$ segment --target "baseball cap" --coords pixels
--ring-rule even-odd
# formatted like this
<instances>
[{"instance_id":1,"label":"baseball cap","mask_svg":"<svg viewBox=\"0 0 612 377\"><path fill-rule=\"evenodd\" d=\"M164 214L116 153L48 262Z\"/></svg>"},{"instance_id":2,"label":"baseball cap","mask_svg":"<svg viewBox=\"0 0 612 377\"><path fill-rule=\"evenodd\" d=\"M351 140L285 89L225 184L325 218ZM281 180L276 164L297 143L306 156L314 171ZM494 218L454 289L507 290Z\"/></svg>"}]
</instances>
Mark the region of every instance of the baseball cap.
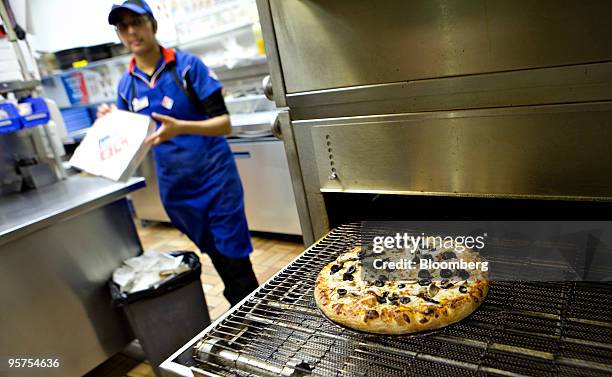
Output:
<instances>
[{"instance_id":1,"label":"baseball cap","mask_svg":"<svg viewBox=\"0 0 612 377\"><path fill-rule=\"evenodd\" d=\"M148 14L154 18L152 11L149 5L143 0L127 0L120 5L114 4L108 16L108 20L109 24L114 25L120 20L118 16L120 9L126 9L140 15Z\"/></svg>"}]
</instances>

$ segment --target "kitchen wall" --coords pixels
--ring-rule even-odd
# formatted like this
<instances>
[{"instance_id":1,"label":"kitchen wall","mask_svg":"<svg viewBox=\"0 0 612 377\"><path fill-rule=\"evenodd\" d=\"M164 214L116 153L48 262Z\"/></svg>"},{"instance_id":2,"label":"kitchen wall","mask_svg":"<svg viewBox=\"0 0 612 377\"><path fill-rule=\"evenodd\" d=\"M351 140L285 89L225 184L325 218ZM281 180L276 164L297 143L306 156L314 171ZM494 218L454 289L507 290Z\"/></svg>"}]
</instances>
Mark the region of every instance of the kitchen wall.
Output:
<instances>
[{"instance_id":1,"label":"kitchen wall","mask_svg":"<svg viewBox=\"0 0 612 377\"><path fill-rule=\"evenodd\" d=\"M113 3L113 0L29 0L29 16L31 29L30 33L34 35L33 42L35 50L51 52L76 47L93 45L111 42L119 42L114 30L107 22L107 15Z\"/></svg>"},{"instance_id":2,"label":"kitchen wall","mask_svg":"<svg viewBox=\"0 0 612 377\"><path fill-rule=\"evenodd\" d=\"M77 47L94 45L112 42L120 43L113 27L108 24L107 16L114 2L121 4L123 0L28 0L28 23L30 27L29 33L33 34L32 42L34 50L48 52L52 52ZM148 0L159 25L157 36L162 43L175 40L174 24L171 19L167 19L167 14L164 10L164 3L160 0Z\"/></svg>"}]
</instances>

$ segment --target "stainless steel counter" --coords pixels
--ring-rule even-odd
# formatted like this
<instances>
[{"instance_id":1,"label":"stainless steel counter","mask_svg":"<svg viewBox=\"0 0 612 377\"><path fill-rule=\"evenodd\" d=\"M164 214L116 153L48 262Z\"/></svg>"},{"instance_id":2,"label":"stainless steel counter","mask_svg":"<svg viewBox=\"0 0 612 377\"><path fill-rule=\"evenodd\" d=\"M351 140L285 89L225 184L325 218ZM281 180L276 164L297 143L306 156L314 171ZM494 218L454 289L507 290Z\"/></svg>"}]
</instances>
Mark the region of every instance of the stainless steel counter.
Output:
<instances>
[{"instance_id":1,"label":"stainless steel counter","mask_svg":"<svg viewBox=\"0 0 612 377\"><path fill-rule=\"evenodd\" d=\"M0 296L3 300L0 309L0 356L18 358L58 358L60 368L28 369L27 376L72 376L83 375L129 344L133 337L120 310L112 307L107 284L113 272L125 259L138 255L142 250L126 197L128 193L144 186L144 178L133 179L126 183L115 183L101 178L73 176L65 181L28 193L0 199ZM11 375L4 365L0 365L0 375Z\"/></svg>"},{"instance_id":2,"label":"stainless steel counter","mask_svg":"<svg viewBox=\"0 0 612 377\"><path fill-rule=\"evenodd\" d=\"M0 245L16 237L20 237L68 217L77 215L90 209L107 204L122 197L133 191L146 186L144 178L132 178L127 183L115 182L102 178L77 175L55 184L21 194L0 198Z\"/></svg>"}]
</instances>

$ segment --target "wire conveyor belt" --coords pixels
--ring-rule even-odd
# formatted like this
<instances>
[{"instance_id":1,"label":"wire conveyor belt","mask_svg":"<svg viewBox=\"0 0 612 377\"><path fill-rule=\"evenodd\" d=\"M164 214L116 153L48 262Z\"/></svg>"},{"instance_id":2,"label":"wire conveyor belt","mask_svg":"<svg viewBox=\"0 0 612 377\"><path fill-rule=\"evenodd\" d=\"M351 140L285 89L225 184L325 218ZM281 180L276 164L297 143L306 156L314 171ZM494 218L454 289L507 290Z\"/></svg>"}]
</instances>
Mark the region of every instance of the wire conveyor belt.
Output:
<instances>
[{"instance_id":1,"label":"wire conveyor belt","mask_svg":"<svg viewBox=\"0 0 612 377\"><path fill-rule=\"evenodd\" d=\"M434 332L407 336L384 336L363 334L333 324L320 313L314 301L313 288L318 272L328 263L361 242L361 224L347 224L333 230L264 285L248 300L233 310L207 332L194 350L198 370L206 371L206 375L237 376L268 375L357 376L481 376L488 375L511 376L612 376L612 285L605 283L496 281L492 283L486 301L467 319ZM503 246L511 249L512 241Z\"/></svg>"}]
</instances>

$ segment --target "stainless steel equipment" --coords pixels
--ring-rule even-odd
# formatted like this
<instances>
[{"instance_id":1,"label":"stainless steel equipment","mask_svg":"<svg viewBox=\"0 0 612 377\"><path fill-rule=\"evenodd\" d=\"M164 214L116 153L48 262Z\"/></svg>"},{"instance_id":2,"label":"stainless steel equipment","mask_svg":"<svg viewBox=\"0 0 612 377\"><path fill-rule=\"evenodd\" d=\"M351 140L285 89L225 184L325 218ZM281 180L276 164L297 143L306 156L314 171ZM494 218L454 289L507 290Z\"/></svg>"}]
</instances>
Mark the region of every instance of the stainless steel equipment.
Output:
<instances>
[{"instance_id":1,"label":"stainless steel equipment","mask_svg":"<svg viewBox=\"0 0 612 377\"><path fill-rule=\"evenodd\" d=\"M250 231L255 231L297 235L301 235L299 219L291 186L291 181L282 141L271 137L252 139L235 139L230 141L230 146L234 155L244 189L245 203L245 209Z\"/></svg>"},{"instance_id":2,"label":"stainless steel equipment","mask_svg":"<svg viewBox=\"0 0 612 377\"><path fill-rule=\"evenodd\" d=\"M61 158L65 153L61 141L63 122L54 101L37 99L40 83L26 60L27 41L18 42L8 1L0 3L2 23L17 58L11 60L3 49L2 78L6 79L6 69L16 59L21 75L13 76L16 81L0 82L0 93L10 101L32 97L31 101L22 101L19 122L2 108L3 128L0 134L0 295L2 302L0 309L0 354L3 358L0 375L57 376L74 376L83 375L125 347L134 338L119 310L111 306L107 285L113 271L125 259L138 255L142 250L125 196L130 192L144 186L144 179L135 179L122 183L114 183L101 178L75 176L67 177ZM32 358L36 367L24 369L9 368L8 358ZM58 361L54 367L37 368L41 359ZM22 192L26 184L30 190Z\"/></svg>"},{"instance_id":3,"label":"stainless steel equipment","mask_svg":"<svg viewBox=\"0 0 612 377\"><path fill-rule=\"evenodd\" d=\"M147 187L130 195L134 208L137 219L148 221L171 222L161 202L155 164L153 157L152 152L148 152L146 157L144 158L135 175L144 177L147 183Z\"/></svg>"},{"instance_id":4,"label":"stainless steel equipment","mask_svg":"<svg viewBox=\"0 0 612 377\"><path fill-rule=\"evenodd\" d=\"M237 306L177 352L161 366L169 376L266 375L382 376L387 375L612 375L612 319L607 302L611 291L608 283L564 282L495 282L484 304L469 318L434 334L401 338L364 335L332 325L317 311L312 295L315 277L324 265L360 242L359 220L419 220L503 218L508 219L608 219L612 204L612 150L608 146L612 133L612 26L612 2L498 1L386 1L383 5L365 0L257 0L271 73L267 92L283 110L276 119L285 147L305 243L312 244L304 253Z\"/></svg>"},{"instance_id":5,"label":"stainless steel equipment","mask_svg":"<svg viewBox=\"0 0 612 377\"><path fill-rule=\"evenodd\" d=\"M59 136L63 122L56 105L53 101L46 100L42 101L38 98L28 102L27 97L38 97L40 81L36 69L31 69L34 64L31 52L27 40L23 40L25 33L21 35L16 30L15 17L8 2L0 2L0 17L7 38L3 40L3 57L4 61L0 71L0 102L8 101L6 105L17 106L17 102L26 99L20 106L19 126L15 127L16 122L10 120L9 114L3 110L0 117L3 121L2 126L11 126L8 132L0 132L0 196L20 191L15 176L17 159L25 157L30 158L35 157L46 160L42 164L25 173L30 183L35 180L38 185L67 177L61 159L65 152ZM50 172L50 167L47 162L55 168ZM37 107L41 108L35 111Z\"/></svg>"},{"instance_id":6,"label":"stainless steel equipment","mask_svg":"<svg viewBox=\"0 0 612 377\"><path fill-rule=\"evenodd\" d=\"M107 285L112 273L125 259L138 255L142 250L125 196L130 192L144 186L144 179L134 179L126 183L114 183L101 178L73 176L60 182L21 194L16 194L0 199L0 292L3 302L0 308L0 353L6 357L50 357L59 359L60 368L27 369L27 376L52 376L83 375L129 344L133 337L119 309L111 307ZM0 369L0 374L9 372L4 364Z\"/></svg>"},{"instance_id":7,"label":"stainless steel equipment","mask_svg":"<svg viewBox=\"0 0 612 377\"><path fill-rule=\"evenodd\" d=\"M258 3L271 72L272 87L277 105L290 107L280 119L305 239L309 244L340 222L334 219L336 213L329 211L331 193L384 195L391 194L426 198L433 196L454 197L555 199L566 202L587 201L609 201L612 197L612 150L607 146L612 132L612 42L609 37L611 4L603 2L584 3L475 1L468 4L444 1L389 1L382 7L373 7L368 1L260 1Z\"/></svg>"}]
</instances>

